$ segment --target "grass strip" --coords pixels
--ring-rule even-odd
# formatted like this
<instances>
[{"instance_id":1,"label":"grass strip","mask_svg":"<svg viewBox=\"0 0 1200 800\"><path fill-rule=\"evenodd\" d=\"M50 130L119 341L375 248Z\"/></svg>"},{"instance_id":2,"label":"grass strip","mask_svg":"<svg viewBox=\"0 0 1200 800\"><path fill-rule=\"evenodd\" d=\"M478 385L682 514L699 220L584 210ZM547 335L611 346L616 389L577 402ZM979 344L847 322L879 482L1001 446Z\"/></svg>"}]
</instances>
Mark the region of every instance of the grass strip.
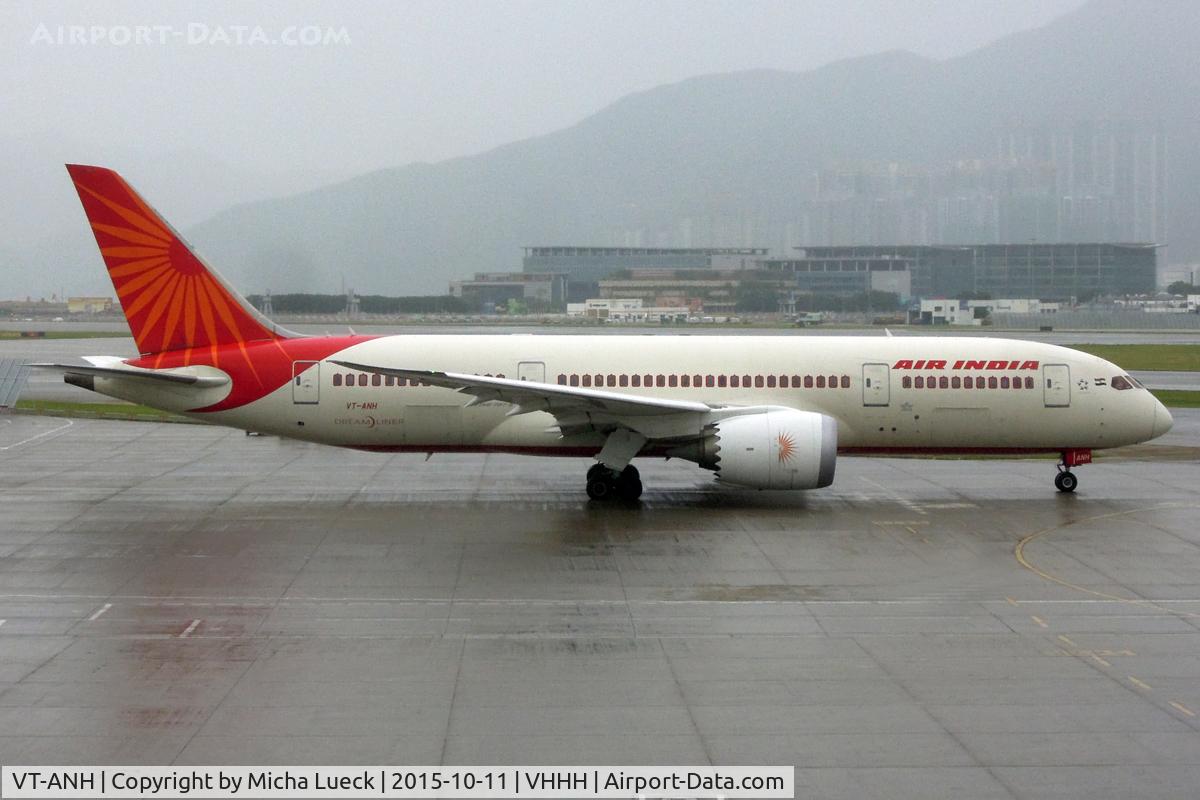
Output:
<instances>
[{"instance_id":1,"label":"grass strip","mask_svg":"<svg viewBox=\"0 0 1200 800\"><path fill-rule=\"evenodd\" d=\"M1083 344L1069 346L1073 349L1094 355L1109 361L1127 370L1150 371L1200 371L1200 345L1177 344Z\"/></svg>"},{"instance_id":2,"label":"grass strip","mask_svg":"<svg viewBox=\"0 0 1200 800\"><path fill-rule=\"evenodd\" d=\"M143 421L192 423L196 421L184 416L140 405L125 403L87 403L41 400L19 400L16 407L16 412L47 416L93 419L109 419Z\"/></svg>"}]
</instances>

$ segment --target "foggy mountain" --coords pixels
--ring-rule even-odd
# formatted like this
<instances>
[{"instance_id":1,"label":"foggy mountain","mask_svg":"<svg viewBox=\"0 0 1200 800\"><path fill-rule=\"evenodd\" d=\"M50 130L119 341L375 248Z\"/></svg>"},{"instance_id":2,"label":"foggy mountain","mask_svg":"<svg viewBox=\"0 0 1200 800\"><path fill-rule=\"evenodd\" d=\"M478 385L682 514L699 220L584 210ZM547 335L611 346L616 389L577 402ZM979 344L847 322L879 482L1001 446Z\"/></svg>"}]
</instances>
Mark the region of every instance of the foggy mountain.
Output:
<instances>
[{"instance_id":1,"label":"foggy mountain","mask_svg":"<svg viewBox=\"0 0 1200 800\"><path fill-rule=\"evenodd\" d=\"M330 171L307 170L279 173L238 166L194 150L166 149L157 153L124 146L98 146L69 135L47 132L36 136L0 137L0 187L0 217L7 230L19 233L8 241L0 241L0 258L6 267L0 277L0 298L32 293L35 298L55 293L112 295L112 288L104 272L95 242L64 168L65 163L95 163L118 169L176 228L184 228L209 218L241 198L263 199L287 195L327 183L342 176ZM173 191L178 186L190 187L187 192Z\"/></svg>"},{"instance_id":2,"label":"foggy mountain","mask_svg":"<svg viewBox=\"0 0 1200 800\"><path fill-rule=\"evenodd\" d=\"M522 244L780 246L770 225L787 225L813 190L816 170L853 162L933 164L995 156L998 133L1014 125L1059 127L1083 120L1131 120L1164 127L1168 135L1169 171L1164 261L1200 260L1200 233L1192 223L1200 212L1200 122L1200 77L1193 44L1200 25L1200 3L1177 1L1096 0L1042 28L1012 35L962 57L937 62L900 51L843 61L807 72L751 71L700 77L628 96L569 128L469 157L381 170L300 194L233 207L187 230L188 236L241 290L337 291L341 281L365 294L445 293L448 280L476 272L519 269ZM197 186L213 178L201 170L190 179Z\"/></svg>"}]
</instances>

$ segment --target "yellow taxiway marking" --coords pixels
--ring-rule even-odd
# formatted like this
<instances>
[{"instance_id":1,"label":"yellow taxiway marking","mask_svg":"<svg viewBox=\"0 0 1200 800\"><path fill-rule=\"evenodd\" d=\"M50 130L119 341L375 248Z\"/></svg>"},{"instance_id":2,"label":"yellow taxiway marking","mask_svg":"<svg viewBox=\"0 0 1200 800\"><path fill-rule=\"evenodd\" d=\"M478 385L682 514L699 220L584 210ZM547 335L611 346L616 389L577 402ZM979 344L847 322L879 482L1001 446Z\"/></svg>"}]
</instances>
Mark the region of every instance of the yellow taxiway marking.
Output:
<instances>
[{"instance_id":1,"label":"yellow taxiway marking","mask_svg":"<svg viewBox=\"0 0 1200 800\"><path fill-rule=\"evenodd\" d=\"M1065 635L1059 635L1057 638L1061 641L1072 647L1077 647L1075 642Z\"/></svg>"},{"instance_id":2,"label":"yellow taxiway marking","mask_svg":"<svg viewBox=\"0 0 1200 800\"><path fill-rule=\"evenodd\" d=\"M1042 619L1038 616L1034 615L1031 615L1031 619L1039 626L1043 628L1049 628L1048 624Z\"/></svg>"},{"instance_id":3,"label":"yellow taxiway marking","mask_svg":"<svg viewBox=\"0 0 1200 800\"><path fill-rule=\"evenodd\" d=\"M1144 682L1133 676L1127 676L1129 681L1136 686L1147 691L1152 691L1152 687Z\"/></svg>"},{"instance_id":4,"label":"yellow taxiway marking","mask_svg":"<svg viewBox=\"0 0 1200 800\"><path fill-rule=\"evenodd\" d=\"M1185 508L1200 508L1200 505L1192 503L1165 503L1156 505L1082 518L1036 531L1019 540L1014 549L1014 555L1018 563L1024 568L1048 581L1076 591L1102 598L1132 605L1146 606L1174 615L1186 618L1200 618L1200 613L1170 609L1147 599L1117 595L1088 588L1059 577L1033 564L1025 555L1025 548L1032 542L1046 535L1075 525L1158 510Z\"/></svg>"},{"instance_id":5,"label":"yellow taxiway marking","mask_svg":"<svg viewBox=\"0 0 1200 800\"><path fill-rule=\"evenodd\" d=\"M902 526L915 538L919 538L922 543L931 544L930 539L922 535L911 525L906 525Z\"/></svg>"},{"instance_id":6,"label":"yellow taxiway marking","mask_svg":"<svg viewBox=\"0 0 1200 800\"><path fill-rule=\"evenodd\" d=\"M1089 656L1104 667L1111 667L1111 663L1105 660L1105 659L1094 653L1089 653Z\"/></svg>"},{"instance_id":7,"label":"yellow taxiway marking","mask_svg":"<svg viewBox=\"0 0 1200 800\"><path fill-rule=\"evenodd\" d=\"M1018 605L1018 601L1013 598L1009 596L1006 596L1005 599L1008 603L1014 607Z\"/></svg>"},{"instance_id":8,"label":"yellow taxiway marking","mask_svg":"<svg viewBox=\"0 0 1200 800\"><path fill-rule=\"evenodd\" d=\"M1194 717L1197 715L1193 711L1186 706L1180 703L1174 701L1170 701L1170 705L1182 713L1189 717Z\"/></svg>"}]
</instances>

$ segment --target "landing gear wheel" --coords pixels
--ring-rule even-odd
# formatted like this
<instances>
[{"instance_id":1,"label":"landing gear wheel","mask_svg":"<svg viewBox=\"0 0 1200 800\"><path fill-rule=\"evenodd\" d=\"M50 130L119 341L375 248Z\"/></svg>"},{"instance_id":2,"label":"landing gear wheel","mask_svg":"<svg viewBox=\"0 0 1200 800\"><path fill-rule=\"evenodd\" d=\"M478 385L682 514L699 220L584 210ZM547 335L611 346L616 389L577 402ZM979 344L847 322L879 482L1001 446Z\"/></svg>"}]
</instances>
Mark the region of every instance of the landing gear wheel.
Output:
<instances>
[{"instance_id":1,"label":"landing gear wheel","mask_svg":"<svg viewBox=\"0 0 1200 800\"><path fill-rule=\"evenodd\" d=\"M1056 476L1054 482L1058 491L1065 493L1070 493L1074 491L1078 484L1078 479L1074 474L1068 471L1061 471Z\"/></svg>"},{"instance_id":2,"label":"landing gear wheel","mask_svg":"<svg viewBox=\"0 0 1200 800\"><path fill-rule=\"evenodd\" d=\"M586 489L589 498L598 501L610 500L617 497L628 502L636 501L641 496L643 489L638 470L629 464L619 475L599 462L588 469Z\"/></svg>"},{"instance_id":3,"label":"landing gear wheel","mask_svg":"<svg viewBox=\"0 0 1200 800\"><path fill-rule=\"evenodd\" d=\"M593 473L590 469L586 487L586 491L590 499L598 501L610 500L617 492L617 486L611 472L603 468L601 472Z\"/></svg>"},{"instance_id":4,"label":"landing gear wheel","mask_svg":"<svg viewBox=\"0 0 1200 800\"><path fill-rule=\"evenodd\" d=\"M621 499L630 502L638 500L642 494L643 488L638 470L631 465L626 467L616 480L616 490Z\"/></svg>"}]
</instances>

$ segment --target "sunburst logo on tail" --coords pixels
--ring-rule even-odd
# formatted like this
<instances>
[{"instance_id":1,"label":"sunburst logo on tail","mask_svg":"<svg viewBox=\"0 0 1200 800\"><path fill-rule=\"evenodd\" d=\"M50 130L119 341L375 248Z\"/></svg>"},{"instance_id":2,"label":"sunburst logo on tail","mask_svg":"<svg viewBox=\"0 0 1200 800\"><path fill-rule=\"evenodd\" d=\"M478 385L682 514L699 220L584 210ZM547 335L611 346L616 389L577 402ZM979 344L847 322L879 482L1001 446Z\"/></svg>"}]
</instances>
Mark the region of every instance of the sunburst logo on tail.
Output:
<instances>
[{"instance_id":1,"label":"sunburst logo on tail","mask_svg":"<svg viewBox=\"0 0 1200 800\"><path fill-rule=\"evenodd\" d=\"M208 350L211 362L217 366L219 345L237 345L244 354L246 341L276 339L276 335L242 306L238 298L226 288L149 205L116 173L98 167L67 165L141 354L161 354L167 351L200 348Z\"/></svg>"},{"instance_id":2,"label":"sunburst logo on tail","mask_svg":"<svg viewBox=\"0 0 1200 800\"><path fill-rule=\"evenodd\" d=\"M777 441L779 448L778 459L781 464L789 462L795 453L795 442L791 435L787 433L779 433L777 437Z\"/></svg>"}]
</instances>

